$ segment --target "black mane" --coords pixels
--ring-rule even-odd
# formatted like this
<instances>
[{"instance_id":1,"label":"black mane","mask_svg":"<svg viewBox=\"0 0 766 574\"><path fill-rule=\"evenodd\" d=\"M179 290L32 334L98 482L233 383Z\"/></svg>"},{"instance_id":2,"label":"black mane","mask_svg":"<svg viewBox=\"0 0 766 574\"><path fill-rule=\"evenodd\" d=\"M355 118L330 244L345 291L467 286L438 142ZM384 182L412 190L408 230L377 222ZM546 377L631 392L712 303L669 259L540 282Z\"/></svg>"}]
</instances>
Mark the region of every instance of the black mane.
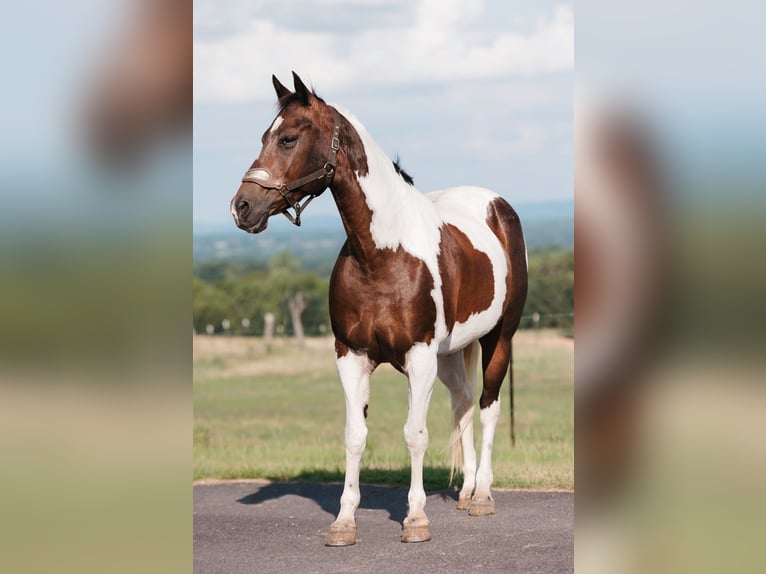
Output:
<instances>
[{"instance_id":1,"label":"black mane","mask_svg":"<svg viewBox=\"0 0 766 574\"><path fill-rule=\"evenodd\" d=\"M396 171L405 182L410 185L414 185L414 180L411 175L404 170L401 166L399 157L397 156L396 160L393 161L393 165Z\"/></svg>"}]
</instances>

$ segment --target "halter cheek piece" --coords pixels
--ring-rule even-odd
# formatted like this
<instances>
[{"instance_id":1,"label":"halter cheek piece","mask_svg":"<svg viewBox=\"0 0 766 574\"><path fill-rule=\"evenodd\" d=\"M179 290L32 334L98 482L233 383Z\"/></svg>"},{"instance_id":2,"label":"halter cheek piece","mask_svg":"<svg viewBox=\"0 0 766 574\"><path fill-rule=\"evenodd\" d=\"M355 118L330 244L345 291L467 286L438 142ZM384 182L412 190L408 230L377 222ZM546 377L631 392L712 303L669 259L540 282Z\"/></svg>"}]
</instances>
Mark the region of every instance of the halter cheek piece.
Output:
<instances>
[{"instance_id":1,"label":"halter cheek piece","mask_svg":"<svg viewBox=\"0 0 766 574\"><path fill-rule=\"evenodd\" d=\"M265 189L276 189L289 205L282 212L296 227L301 225L301 214L312 200L319 195L332 184L336 167L336 158L339 147L340 118L338 112L334 111L335 120L330 149L327 159L322 168L318 169L303 177L288 183L283 182L279 179L275 179L267 168L257 167L249 169L242 178L242 182L254 183ZM320 180L324 180L324 186L319 193L309 195L307 200L301 205L300 200L295 200L292 196L293 191L309 183ZM295 210L295 217L287 210L291 207Z\"/></svg>"}]
</instances>

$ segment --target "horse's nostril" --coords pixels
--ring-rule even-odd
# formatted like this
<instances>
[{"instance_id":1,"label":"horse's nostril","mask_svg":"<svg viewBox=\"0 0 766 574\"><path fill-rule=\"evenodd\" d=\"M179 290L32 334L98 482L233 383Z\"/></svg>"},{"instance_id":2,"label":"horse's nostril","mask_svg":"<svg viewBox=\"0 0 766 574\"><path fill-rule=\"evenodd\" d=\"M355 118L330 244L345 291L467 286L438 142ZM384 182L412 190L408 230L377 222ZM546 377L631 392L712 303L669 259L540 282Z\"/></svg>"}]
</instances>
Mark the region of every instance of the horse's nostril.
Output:
<instances>
[{"instance_id":1,"label":"horse's nostril","mask_svg":"<svg viewBox=\"0 0 766 574\"><path fill-rule=\"evenodd\" d=\"M237 204L237 211L240 216L242 216L246 215L249 211L249 203L246 199L241 199Z\"/></svg>"}]
</instances>

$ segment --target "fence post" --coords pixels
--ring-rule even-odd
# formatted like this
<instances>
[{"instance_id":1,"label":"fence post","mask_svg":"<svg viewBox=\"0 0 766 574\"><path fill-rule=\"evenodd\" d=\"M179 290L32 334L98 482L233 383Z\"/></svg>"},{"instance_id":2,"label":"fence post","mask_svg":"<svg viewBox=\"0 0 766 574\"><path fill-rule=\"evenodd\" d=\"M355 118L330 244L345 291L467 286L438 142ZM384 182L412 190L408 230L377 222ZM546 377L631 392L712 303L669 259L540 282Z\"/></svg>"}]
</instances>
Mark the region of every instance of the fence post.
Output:
<instances>
[{"instance_id":1,"label":"fence post","mask_svg":"<svg viewBox=\"0 0 766 574\"><path fill-rule=\"evenodd\" d=\"M264 340L267 352L270 352L274 333L275 323L275 317L273 313L268 312L264 316Z\"/></svg>"}]
</instances>

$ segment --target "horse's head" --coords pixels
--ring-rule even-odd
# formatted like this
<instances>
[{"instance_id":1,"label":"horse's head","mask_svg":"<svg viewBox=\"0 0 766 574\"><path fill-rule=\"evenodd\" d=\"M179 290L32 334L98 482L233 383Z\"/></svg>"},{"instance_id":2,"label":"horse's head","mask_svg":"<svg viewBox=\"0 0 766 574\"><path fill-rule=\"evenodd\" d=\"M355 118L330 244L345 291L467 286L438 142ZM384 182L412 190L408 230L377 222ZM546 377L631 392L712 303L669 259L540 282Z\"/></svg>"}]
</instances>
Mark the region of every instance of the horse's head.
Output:
<instances>
[{"instance_id":1,"label":"horse's head","mask_svg":"<svg viewBox=\"0 0 766 574\"><path fill-rule=\"evenodd\" d=\"M283 212L295 225L300 225L300 213L312 198L319 195L331 184L335 171L335 162L339 144L340 119L337 112L307 88L294 72L294 93L282 85L276 77L272 78L279 102L279 113L262 137L262 148L258 157L246 173L238 190L231 202L231 211L237 226L251 233L259 233L267 227L269 216ZM289 212L290 207L296 211L295 217ZM305 198L309 198L305 204L299 204Z\"/></svg>"}]
</instances>

